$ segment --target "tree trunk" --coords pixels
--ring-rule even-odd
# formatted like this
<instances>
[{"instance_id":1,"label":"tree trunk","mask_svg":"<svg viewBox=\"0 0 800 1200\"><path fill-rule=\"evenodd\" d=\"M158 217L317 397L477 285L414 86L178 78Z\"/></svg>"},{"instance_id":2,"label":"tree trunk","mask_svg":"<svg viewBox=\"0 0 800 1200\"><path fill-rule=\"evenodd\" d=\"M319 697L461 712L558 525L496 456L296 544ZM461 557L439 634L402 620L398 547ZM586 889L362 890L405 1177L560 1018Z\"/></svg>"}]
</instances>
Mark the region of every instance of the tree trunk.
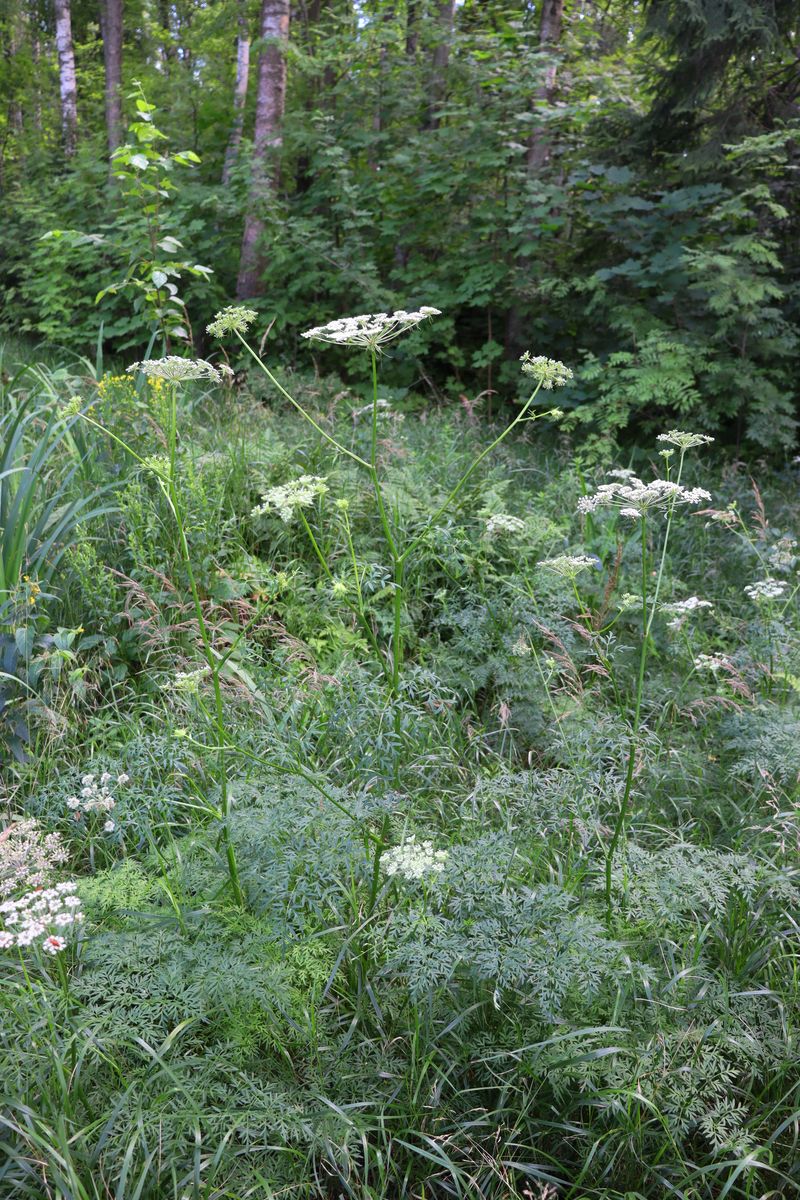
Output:
<instances>
[{"instance_id":1,"label":"tree trunk","mask_svg":"<svg viewBox=\"0 0 800 1200\"><path fill-rule=\"evenodd\" d=\"M242 136L249 77L250 51L250 34L246 13L242 10L239 17L239 31L237 41L237 64L234 97L234 118L225 155L222 177L222 184L228 184L237 159Z\"/></svg>"},{"instance_id":2,"label":"tree trunk","mask_svg":"<svg viewBox=\"0 0 800 1200\"><path fill-rule=\"evenodd\" d=\"M264 231L264 221L261 212L265 193L276 189L279 176L278 153L282 143L282 124L284 114L287 70L286 57L290 20L290 0L262 0L259 35L263 41L258 60L258 84L249 199L241 248L237 290L239 299L256 297L262 293L263 283L264 254L260 244Z\"/></svg>"},{"instance_id":3,"label":"tree trunk","mask_svg":"<svg viewBox=\"0 0 800 1200\"><path fill-rule=\"evenodd\" d=\"M543 0L542 15L539 36L539 43L542 50L546 52L557 46L560 41L563 21L564 0ZM528 142L527 165L531 173L538 171L546 162L550 152L550 139L541 129L532 133ZM537 90L536 97L543 106L552 105L555 96L557 68L555 60L551 59L546 66L544 84Z\"/></svg>"},{"instance_id":4,"label":"tree trunk","mask_svg":"<svg viewBox=\"0 0 800 1200\"><path fill-rule=\"evenodd\" d=\"M75 63L71 27L70 0L55 0L56 36L59 70L61 117L65 154L70 157L75 152L77 136L77 92Z\"/></svg>"},{"instance_id":5,"label":"tree trunk","mask_svg":"<svg viewBox=\"0 0 800 1200\"><path fill-rule=\"evenodd\" d=\"M440 109L446 94L446 79L453 28L455 0L438 0L436 18L438 27L436 44L433 50L429 88L429 101L425 124L427 129L438 128L440 120Z\"/></svg>"},{"instance_id":6,"label":"tree trunk","mask_svg":"<svg viewBox=\"0 0 800 1200\"><path fill-rule=\"evenodd\" d=\"M101 31L103 42L105 73L105 112L108 149L111 155L122 143L122 112L121 83L123 35L123 13L122 0L103 0L101 8Z\"/></svg>"},{"instance_id":7,"label":"tree trunk","mask_svg":"<svg viewBox=\"0 0 800 1200\"><path fill-rule=\"evenodd\" d=\"M540 49L545 52L550 51L558 45L562 33L564 0L543 0L539 39ZM526 165L528 180L532 181L546 163L550 155L551 145L550 139L543 128L532 131L527 144ZM522 315L519 304L514 302L507 315L506 330L506 351L515 357L525 346ZM551 59L546 66L544 81L534 94L534 114L537 107L551 105L555 97L557 68L555 61ZM515 263L517 277L522 279L529 270L529 262L521 256Z\"/></svg>"},{"instance_id":8,"label":"tree trunk","mask_svg":"<svg viewBox=\"0 0 800 1200\"><path fill-rule=\"evenodd\" d=\"M416 59L418 40L418 0L407 0L406 11L406 31L405 48L407 57L411 59Z\"/></svg>"}]
</instances>

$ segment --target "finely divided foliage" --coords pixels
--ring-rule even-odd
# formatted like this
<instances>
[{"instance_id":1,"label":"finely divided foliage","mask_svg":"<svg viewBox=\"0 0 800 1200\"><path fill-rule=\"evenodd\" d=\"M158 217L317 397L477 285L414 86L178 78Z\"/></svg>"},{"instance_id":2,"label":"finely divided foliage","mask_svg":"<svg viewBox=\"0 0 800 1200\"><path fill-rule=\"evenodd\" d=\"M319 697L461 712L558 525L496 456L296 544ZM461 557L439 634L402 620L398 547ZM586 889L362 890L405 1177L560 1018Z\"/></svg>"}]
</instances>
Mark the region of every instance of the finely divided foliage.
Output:
<instances>
[{"instance_id":1,"label":"finely divided foliage","mask_svg":"<svg viewBox=\"0 0 800 1200\"><path fill-rule=\"evenodd\" d=\"M434 315L426 309L345 319L307 332L369 352L349 384L273 369L248 339L255 309L224 309L208 328L232 340L256 371L234 393L228 368L167 355L95 384L68 381L75 400L59 417L85 479L111 488L116 504L61 550L51 586L18 568L7 602L0 717L28 721L0 846L0 977L5 1018L0 1067L9 1084L0 1195L154 1200L271 1195L546 1200L589 1196L752 1200L797 1190L795 1044L800 995L789 944L797 904L800 654L793 508L777 489L749 494L741 475L696 461L709 436L673 429L657 441L666 477L644 483L635 465L603 471L565 460L563 434L532 433L540 392L568 386L572 372L556 359L523 355L521 375L533 390L486 436L472 417L392 398L389 423L378 380L382 346ZM367 373L367 404L351 400Z\"/></svg>"}]
</instances>

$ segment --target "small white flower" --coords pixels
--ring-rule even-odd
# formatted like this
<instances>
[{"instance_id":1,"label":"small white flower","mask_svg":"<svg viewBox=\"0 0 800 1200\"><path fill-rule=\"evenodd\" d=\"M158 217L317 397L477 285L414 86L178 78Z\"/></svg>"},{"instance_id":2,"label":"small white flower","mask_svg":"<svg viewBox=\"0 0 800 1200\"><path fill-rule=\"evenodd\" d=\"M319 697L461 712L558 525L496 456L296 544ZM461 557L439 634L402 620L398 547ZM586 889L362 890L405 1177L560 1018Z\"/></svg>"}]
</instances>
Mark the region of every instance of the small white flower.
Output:
<instances>
[{"instance_id":1,"label":"small white flower","mask_svg":"<svg viewBox=\"0 0 800 1200\"><path fill-rule=\"evenodd\" d=\"M66 804L69 809L78 809L81 803L80 799L76 796L72 796L67 799Z\"/></svg>"},{"instance_id":2,"label":"small white flower","mask_svg":"<svg viewBox=\"0 0 800 1200\"><path fill-rule=\"evenodd\" d=\"M114 820L109 819L104 822L103 827L103 831L107 833L111 833L115 830L116 826Z\"/></svg>"},{"instance_id":3,"label":"small white flower","mask_svg":"<svg viewBox=\"0 0 800 1200\"><path fill-rule=\"evenodd\" d=\"M672 509L676 505L687 505L711 500L710 493L700 488L689 489L670 480L656 479L646 484L634 475L624 483L603 483L593 495L583 496L578 503L578 512L589 513L605 507L617 507L623 516L636 519L654 510Z\"/></svg>"},{"instance_id":4,"label":"small white flower","mask_svg":"<svg viewBox=\"0 0 800 1200\"><path fill-rule=\"evenodd\" d=\"M100 785L107 785L112 779L112 775L108 772L103 772L100 777Z\"/></svg>"},{"instance_id":5,"label":"small white flower","mask_svg":"<svg viewBox=\"0 0 800 1200\"><path fill-rule=\"evenodd\" d=\"M126 785L130 782L130 778L128 774L124 772L117 777L117 783L122 786Z\"/></svg>"},{"instance_id":6,"label":"small white flower","mask_svg":"<svg viewBox=\"0 0 800 1200\"><path fill-rule=\"evenodd\" d=\"M0 931L0 949L5 949L13 947L15 944L15 939L13 934L7 931Z\"/></svg>"},{"instance_id":7,"label":"small white flower","mask_svg":"<svg viewBox=\"0 0 800 1200\"><path fill-rule=\"evenodd\" d=\"M246 333L251 323L256 320L258 315L256 311L242 306L229 306L216 314L213 321L207 325L207 332L219 338L230 332L242 334Z\"/></svg>"},{"instance_id":8,"label":"small white flower","mask_svg":"<svg viewBox=\"0 0 800 1200\"><path fill-rule=\"evenodd\" d=\"M51 935L42 943L44 950L49 954L54 955L64 950L67 944L65 938L55 935Z\"/></svg>"},{"instance_id":9,"label":"small white flower","mask_svg":"<svg viewBox=\"0 0 800 1200\"><path fill-rule=\"evenodd\" d=\"M720 655L698 654L694 660L694 666L697 671L706 670L710 671L715 674L722 669L729 668L730 664L728 659Z\"/></svg>"}]
</instances>

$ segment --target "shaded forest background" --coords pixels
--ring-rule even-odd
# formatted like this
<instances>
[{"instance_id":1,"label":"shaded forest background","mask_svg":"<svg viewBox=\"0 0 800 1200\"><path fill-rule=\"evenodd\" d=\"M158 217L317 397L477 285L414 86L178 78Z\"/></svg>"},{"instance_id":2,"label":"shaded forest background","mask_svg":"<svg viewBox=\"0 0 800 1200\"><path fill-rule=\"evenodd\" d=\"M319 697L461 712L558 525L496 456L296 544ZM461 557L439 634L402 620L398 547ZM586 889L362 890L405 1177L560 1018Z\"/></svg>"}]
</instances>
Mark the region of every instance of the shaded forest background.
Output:
<instances>
[{"instance_id":1,"label":"shaded forest background","mask_svg":"<svg viewBox=\"0 0 800 1200\"><path fill-rule=\"evenodd\" d=\"M497 0L263 0L259 2L122 0L5 0L0 17L0 188L4 217L0 233L0 329L86 354L138 355L153 335L174 352L181 342L206 353L202 331L211 312L236 298L252 300L270 326L270 347L288 368L314 369L301 330L338 315L431 303L444 311L429 334L423 370L413 341L386 361L383 378L396 399L415 391L466 402L486 413L517 389L517 357L525 349L563 359L576 370L562 405L597 454L631 427L662 428L666 418L784 453L796 442L800 248L796 173L800 160L800 34L794 0L545 0L530 4ZM347 371L333 351L319 369Z\"/></svg>"}]
</instances>

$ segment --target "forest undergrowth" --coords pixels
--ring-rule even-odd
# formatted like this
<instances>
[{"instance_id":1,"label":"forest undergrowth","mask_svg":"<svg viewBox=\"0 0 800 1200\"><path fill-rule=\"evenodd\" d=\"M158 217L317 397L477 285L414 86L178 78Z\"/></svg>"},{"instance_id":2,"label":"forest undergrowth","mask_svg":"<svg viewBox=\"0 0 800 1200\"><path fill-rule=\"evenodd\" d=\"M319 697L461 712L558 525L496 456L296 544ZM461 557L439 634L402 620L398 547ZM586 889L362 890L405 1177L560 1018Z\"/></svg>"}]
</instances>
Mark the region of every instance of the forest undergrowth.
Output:
<instances>
[{"instance_id":1,"label":"forest undergrowth","mask_svg":"<svg viewBox=\"0 0 800 1200\"><path fill-rule=\"evenodd\" d=\"M500 425L462 404L384 392L379 376L388 341L436 318L430 309L310 330L316 372L293 373L262 360L247 309L227 309L211 323L214 362L146 358L136 372L7 344L2 359L0 494L0 714L5 826L0 838L0 1197L63 1200L248 1200L252 1197L513 1200L786 1198L800 1191L797 1049L800 654L797 462L742 465L703 435L673 430L600 465L583 460L552 407L570 373L561 363L525 354L520 367L531 392ZM354 384L326 374L321 340L351 347Z\"/></svg>"}]
</instances>

